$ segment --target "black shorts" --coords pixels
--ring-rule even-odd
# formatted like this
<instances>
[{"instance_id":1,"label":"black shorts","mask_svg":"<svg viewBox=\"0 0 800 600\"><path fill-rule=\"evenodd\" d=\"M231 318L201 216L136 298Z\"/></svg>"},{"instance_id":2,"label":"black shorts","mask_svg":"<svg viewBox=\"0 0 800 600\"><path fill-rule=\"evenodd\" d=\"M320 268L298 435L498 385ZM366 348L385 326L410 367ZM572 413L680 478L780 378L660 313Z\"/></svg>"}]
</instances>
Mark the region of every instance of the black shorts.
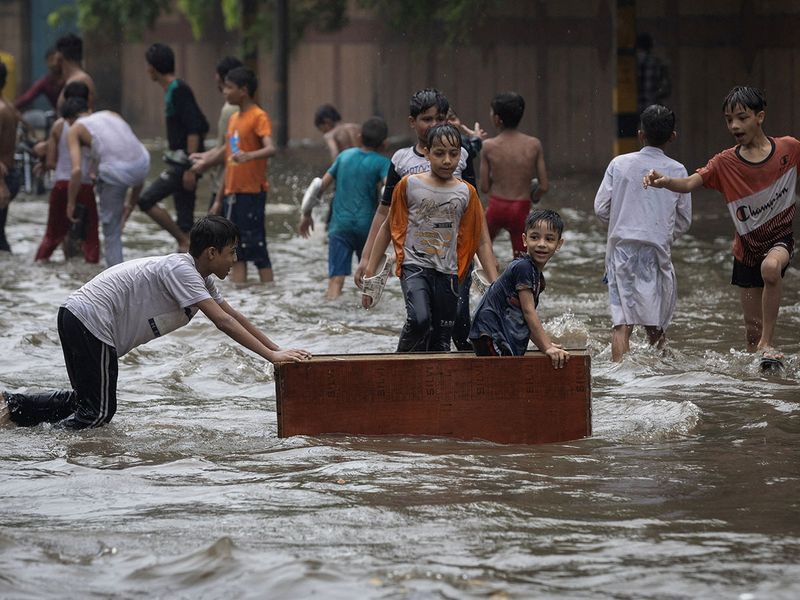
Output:
<instances>
[{"instance_id":1,"label":"black shorts","mask_svg":"<svg viewBox=\"0 0 800 600\"><path fill-rule=\"evenodd\" d=\"M746 265L735 258L733 264L731 284L743 288L764 288L764 282L761 273L761 266L763 259L757 265L751 266ZM780 246L786 248L791 257L793 252L794 242L793 238L787 238L774 243L773 248ZM783 278L788 267L789 263L781 270L781 277Z\"/></svg>"}]
</instances>

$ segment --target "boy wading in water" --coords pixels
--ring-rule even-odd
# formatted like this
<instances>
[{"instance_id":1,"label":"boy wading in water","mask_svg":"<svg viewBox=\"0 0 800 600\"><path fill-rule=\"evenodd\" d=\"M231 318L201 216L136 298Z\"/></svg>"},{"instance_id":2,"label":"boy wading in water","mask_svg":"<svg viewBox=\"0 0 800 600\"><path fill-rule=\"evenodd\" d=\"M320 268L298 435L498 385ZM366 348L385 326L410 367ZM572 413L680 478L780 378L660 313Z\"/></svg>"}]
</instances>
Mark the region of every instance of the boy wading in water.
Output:
<instances>
[{"instance_id":1,"label":"boy wading in water","mask_svg":"<svg viewBox=\"0 0 800 600\"><path fill-rule=\"evenodd\" d=\"M526 252L522 240L527 216L533 203L537 203L549 187L545 165L542 145L539 139L522 133L517 128L524 113L525 103L521 96L513 92L500 93L492 100L490 115L494 125L500 131L497 136L484 141L481 154L480 179L481 191L489 194L489 202L486 211L486 218L490 239L494 239L501 229L509 230L514 257ZM538 178L538 188L531 193L532 178Z\"/></svg>"},{"instance_id":2,"label":"boy wading in water","mask_svg":"<svg viewBox=\"0 0 800 600\"><path fill-rule=\"evenodd\" d=\"M666 340L665 332L673 317L677 299L676 277L671 259L671 246L674 240L687 231L691 223L691 195L653 189L642 190L638 183L642 176L653 169L673 177L686 177L687 173L683 165L666 156L663 149L675 136L675 114L664 106L651 105L642 112L638 134L642 150L618 156L611 161L596 195L594 206L598 218L609 226L605 264L613 329L612 338L612 360L618 363L629 349L630 336L635 325L644 326L651 345L662 347Z\"/></svg>"},{"instance_id":3,"label":"boy wading in water","mask_svg":"<svg viewBox=\"0 0 800 600\"><path fill-rule=\"evenodd\" d=\"M800 163L800 141L791 136L772 138L763 132L766 102L762 91L754 87L736 86L725 97L722 108L729 132L734 136L737 145L716 155L689 177L672 177L654 170L644 177L642 185L668 189L675 192L687 193L702 186L720 191L723 195L734 224L732 284L739 287L745 326L748 352L761 352L762 369L769 370L782 367L783 354L773 348L773 338L781 301L782 281L794 249L793 225L797 168Z\"/></svg>"},{"instance_id":4,"label":"boy wading in water","mask_svg":"<svg viewBox=\"0 0 800 600\"><path fill-rule=\"evenodd\" d=\"M111 421L117 405L118 358L140 345L188 324L198 310L203 312L217 328L241 345L272 363L308 360L311 355L306 350L280 348L242 314L227 303L217 288L211 275L224 280L236 261L236 247L240 234L233 222L218 216L208 216L198 221L190 231L190 252L131 260L105 270L68 297L58 311L58 331L72 389L36 394L0 393L0 425L11 422L21 426L31 426L50 421L60 428L80 429L100 426Z\"/></svg>"},{"instance_id":5,"label":"boy wading in water","mask_svg":"<svg viewBox=\"0 0 800 600\"><path fill-rule=\"evenodd\" d=\"M460 279L464 278L472 258L477 253L491 282L496 279L495 260L486 228L481 203L474 188L453 175L461 159L461 135L453 125L436 125L428 131L424 152L431 164L428 172L403 177L394 189L389 216L378 231L366 272L368 278L376 273L390 240L394 243L398 273L405 299L407 315L398 346L397 352L448 352L458 304ZM361 299L364 307L369 308L373 300L365 294Z\"/></svg>"},{"instance_id":6,"label":"boy wading in water","mask_svg":"<svg viewBox=\"0 0 800 600\"><path fill-rule=\"evenodd\" d=\"M569 361L569 353L559 344L554 344L544 329L536 310L540 294L546 289L543 270L548 261L563 244L562 234L564 225L562 219L554 210L534 209L527 218L521 240L527 252L515 259L485 293L474 314L470 338L477 356L519 356L525 354L529 339L550 358L554 368L561 368Z\"/></svg>"}]
</instances>

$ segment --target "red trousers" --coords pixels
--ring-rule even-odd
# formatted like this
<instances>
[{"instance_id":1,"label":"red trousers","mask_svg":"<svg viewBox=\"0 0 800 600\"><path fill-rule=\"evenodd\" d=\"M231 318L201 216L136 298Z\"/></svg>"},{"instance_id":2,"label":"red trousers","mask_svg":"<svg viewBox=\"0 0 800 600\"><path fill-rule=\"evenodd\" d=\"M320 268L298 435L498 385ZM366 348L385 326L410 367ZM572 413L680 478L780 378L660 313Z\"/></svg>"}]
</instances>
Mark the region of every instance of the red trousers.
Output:
<instances>
[{"instance_id":1,"label":"red trousers","mask_svg":"<svg viewBox=\"0 0 800 600\"><path fill-rule=\"evenodd\" d=\"M47 260L68 234L72 222L67 218L66 211L68 196L68 181L61 180L55 182L50 194L47 225L44 237L41 242L36 254L35 260ZM99 243L97 207L93 187L89 184L82 184L78 193L77 202L85 206L87 210L86 220L86 237L81 244L81 250L87 263L97 263L99 259Z\"/></svg>"}]
</instances>

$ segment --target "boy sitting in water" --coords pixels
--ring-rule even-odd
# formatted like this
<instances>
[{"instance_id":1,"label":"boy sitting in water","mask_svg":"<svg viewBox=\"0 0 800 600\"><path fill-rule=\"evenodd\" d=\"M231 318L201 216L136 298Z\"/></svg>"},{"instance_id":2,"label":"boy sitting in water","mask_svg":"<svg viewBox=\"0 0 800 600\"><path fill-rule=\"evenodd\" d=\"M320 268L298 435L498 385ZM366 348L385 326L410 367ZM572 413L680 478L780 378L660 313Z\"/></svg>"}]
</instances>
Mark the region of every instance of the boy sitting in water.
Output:
<instances>
[{"instance_id":1,"label":"boy sitting in water","mask_svg":"<svg viewBox=\"0 0 800 600\"><path fill-rule=\"evenodd\" d=\"M486 218L490 239L494 239L501 229L509 230L514 256L524 254L526 250L522 241L527 216L532 202L537 203L549 187L541 142L537 138L523 134L516 129L524 113L525 103L521 96L513 92L497 94L492 101L490 115L494 125L499 131L498 135L483 142L480 167L481 179L481 191L489 194L489 202L486 211ZM531 192L533 178L538 178L538 188Z\"/></svg>"},{"instance_id":2,"label":"boy sitting in water","mask_svg":"<svg viewBox=\"0 0 800 600\"><path fill-rule=\"evenodd\" d=\"M491 282L496 278L495 261L485 224L482 207L474 187L453 176L462 154L460 133L453 125L434 125L428 132L424 150L430 165L428 172L403 177L394 189L389 216L378 231L366 272L367 278L376 273L390 240L394 242L398 273L406 302L407 318L397 347L397 352L449 351L451 334L457 312L459 280L464 278L473 256L477 253ZM365 294L362 301L365 308L371 307L372 298Z\"/></svg>"},{"instance_id":3,"label":"boy sitting in water","mask_svg":"<svg viewBox=\"0 0 800 600\"><path fill-rule=\"evenodd\" d=\"M222 331L241 345L271 362L301 361L311 357L307 351L295 349L282 350L242 314L228 304L218 290L211 275L224 279L235 262L239 231L231 221L218 216L209 216L198 221L190 231L190 252L128 261L105 270L67 298L58 313L58 330L72 389L39 394L3 393L0 399L0 425L9 421L21 426L31 426L44 422L56 423L58 428L79 429L101 426L111 420L116 410L118 359L134 348L183 326L200 310Z\"/></svg>"},{"instance_id":4,"label":"boy sitting in water","mask_svg":"<svg viewBox=\"0 0 800 600\"><path fill-rule=\"evenodd\" d=\"M643 111L640 118L639 140L643 146L640 151L618 156L611 161L596 195L594 206L598 218L608 225L608 238L605 262L612 326L612 361L619 362L628 350L631 333L635 325L644 326L651 346L662 347L666 340L665 332L673 317L677 299L676 277L671 259L672 242L688 230L691 223L691 195L653 189L643 191L638 184L639 178L651 169L679 177L686 177L686 169L682 164L666 156L663 148L676 137L674 112L663 106L653 104Z\"/></svg>"},{"instance_id":5,"label":"boy sitting in water","mask_svg":"<svg viewBox=\"0 0 800 600\"><path fill-rule=\"evenodd\" d=\"M470 338L477 356L519 356L525 353L529 339L551 359L554 368L562 368L569 361L569 354L561 345L553 343L543 327L536 310L540 294L545 288L543 269L552 256L562 247L563 220L555 211L544 209L534 209L527 218L521 241L527 253L514 260L485 293L474 314Z\"/></svg>"},{"instance_id":6,"label":"boy sitting in water","mask_svg":"<svg viewBox=\"0 0 800 600\"><path fill-rule=\"evenodd\" d=\"M335 299L342 293L345 277L351 274L353 253L360 259L375 211L379 189L384 182L389 169L390 160L378 153L388 135L388 127L381 117L372 117L362 124L359 135L360 147L346 149L337 156L333 164L319 182L318 192L311 196L309 204L302 207L303 214L299 228L299 234L306 239L315 226L310 212L321 194L334 182L336 189L333 201L329 226L328 265L329 281L326 298Z\"/></svg>"},{"instance_id":7,"label":"boy sitting in water","mask_svg":"<svg viewBox=\"0 0 800 600\"><path fill-rule=\"evenodd\" d=\"M761 369L768 370L781 367L783 354L773 348L773 337L781 301L782 281L794 249L793 225L797 168L800 163L800 141L790 136L774 138L768 137L763 130L766 102L762 91L754 87L738 86L732 89L724 99L722 107L728 129L737 142L735 146L718 154L689 177L672 177L652 169L643 179L643 187L665 188L674 192L687 193L702 186L718 190L724 195L734 226L732 285L740 287L741 303L745 323L747 350L761 352Z\"/></svg>"}]
</instances>

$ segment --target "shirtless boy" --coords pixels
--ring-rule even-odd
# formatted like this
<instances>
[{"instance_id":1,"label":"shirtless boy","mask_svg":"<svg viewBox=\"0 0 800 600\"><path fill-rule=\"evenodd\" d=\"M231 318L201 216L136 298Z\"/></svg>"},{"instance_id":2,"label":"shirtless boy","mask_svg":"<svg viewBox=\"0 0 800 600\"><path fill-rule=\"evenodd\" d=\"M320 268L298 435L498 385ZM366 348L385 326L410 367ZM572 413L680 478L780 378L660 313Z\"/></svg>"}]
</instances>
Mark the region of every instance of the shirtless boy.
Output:
<instances>
[{"instance_id":1,"label":"shirtless boy","mask_svg":"<svg viewBox=\"0 0 800 600\"><path fill-rule=\"evenodd\" d=\"M492 241L502 228L510 232L514 256L527 252L522 241L531 201L536 203L549 188L541 141L537 138L518 132L517 127L524 113L524 98L513 92L505 92L495 96L491 103L490 117L499 134L484 141L481 156L481 191L489 194L489 202L486 212L486 221ZM531 180L538 177L538 188L531 198Z\"/></svg>"},{"instance_id":2,"label":"shirtless boy","mask_svg":"<svg viewBox=\"0 0 800 600\"><path fill-rule=\"evenodd\" d=\"M68 84L75 82L83 82L88 86L89 90L88 106L91 111L94 106L94 102L96 95L95 85L91 76L83 70L82 65L83 47L82 38L70 33L58 39L55 46L59 59L64 85L59 96L57 109L60 109L64 101L64 90Z\"/></svg>"},{"instance_id":3,"label":"shirtless boy","mask_svg":"<svg viewBox=\"0 0 800 600\"><path fill-rule=\"evenodd\" d=\"M317 109L314 120L315 127L322 133L327 147L330 153L332 161L336 159L337 155L346 149L360 146L359 136L361 128L357 123L343 123L341 120L341 115L335 107L329 104L324 104Z\"/></svg>"}]
</instances>

